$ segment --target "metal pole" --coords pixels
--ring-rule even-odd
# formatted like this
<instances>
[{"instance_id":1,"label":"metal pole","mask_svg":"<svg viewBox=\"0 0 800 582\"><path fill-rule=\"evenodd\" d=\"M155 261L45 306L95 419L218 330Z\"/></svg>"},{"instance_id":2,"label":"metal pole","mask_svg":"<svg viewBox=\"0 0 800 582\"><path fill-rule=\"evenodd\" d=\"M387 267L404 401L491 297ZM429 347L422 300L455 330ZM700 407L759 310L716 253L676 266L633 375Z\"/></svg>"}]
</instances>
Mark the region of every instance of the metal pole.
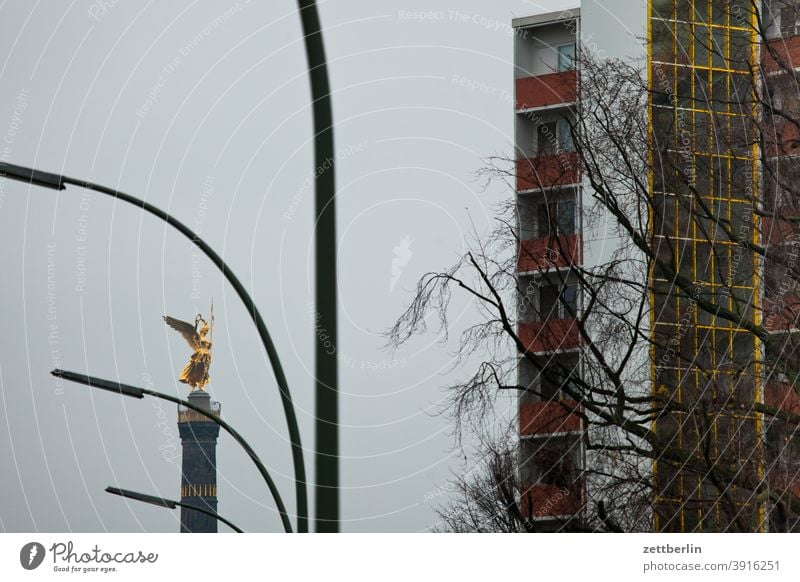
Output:
<instances>
[{"instance_id":1,"label":"metal pole","mask_svg":"<svg viewBox=\"0 0 800 582\"><path fill-rule=\"evenodd\" d=\"M164 393L107 380L73 372L56 369L50 373L55 376L70 381L140 399L147 395L175 403L186 407L204 416L228 432L245 451L254 463L267 484L281 518L285 533L292 533L291 523L279 492L268 471L247 441L223 419L187 401Z\"/></svg>"},{"instance_id":2,"label":"metal pole","mask_svg":"<svg viewBox=\"0 0 800 582\"><path fill-rule=\"evenodd\" d=\"M295 474L297 505L297 524L298 532L308 532L308 509L305 468L298 424L287 381L275 347L266 325L255 304L243 285L219 255L195 233L169 214L146 202L124 193L89 182L63 177L64 184L72 184L103 193L140 207L145 211L159 217L191 240L220 270L233 287L244 304L256 326L276 378L288 428Z\"/></svg>"},{"instance_id":3,"label":"metal pole","mask_svg":"<svg viewBox=\"0 0 800 582\"><path fill-rule=\"evenodd\" d=\"M217 513L207 509L173 500L140 493L133 491L109 486L105 490L106 492L126 498L154 505L171 509L178 507L184 507L207 515L227 525L237 533L244 533L243 531L227 519Z\"/></svg>"},{"instance_id":4,"label":"metal pole","mask_svg":"<svg viewBox=\"0 0 800 582\"><path fill-rule=\"evenodd\" d=\"M233 287L246 308L255 324L275 376L284 413L286 419L291 446L297 503L297 530L302 533L308 531L308 514L307 485L303 453L297 419L287 381L278 355L266 325L249 293L220 256L194 232L168 213L141 199L101 185L56 174L47 173L17 165L0 162L0 176L52 189L63 190L67 184L81 187L98 192L131 204L159 218L176 229L198 247L214 264Z\"/></svg>"},{"instance_id":5,"label":"metal pole","mask_svg":"<svg viewBox=\"0 0 800 582\"><path fill-rule=\"evenodd\" d=\"M330 337L333 350L317 340L316 349L315 522L316 532L339 532L339 469L337 332L337 310L336 226L333 117L324 44L315 0L298 0L304 36L312 95L315 155L315 209L316 213L315 264L316 326Z\"/></svg>"}]
</instances>

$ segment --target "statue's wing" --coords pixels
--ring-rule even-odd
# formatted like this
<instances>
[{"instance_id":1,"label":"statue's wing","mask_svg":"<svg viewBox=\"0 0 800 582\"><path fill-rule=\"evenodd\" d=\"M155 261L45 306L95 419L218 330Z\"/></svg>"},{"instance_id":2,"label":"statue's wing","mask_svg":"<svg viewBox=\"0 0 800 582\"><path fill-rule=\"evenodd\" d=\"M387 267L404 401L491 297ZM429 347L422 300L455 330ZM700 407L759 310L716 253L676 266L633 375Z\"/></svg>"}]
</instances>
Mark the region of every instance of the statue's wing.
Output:
<instances>
[{"instance_id":1,"label":"statue's wing","mask_svg":"<svg viewBox=\"0 0 800 582\"><path fill-rule=\"evenodd\" d=\"M199 342L199 337L195 329L195 326L187 322L179 320L169 316L164 316L163 318L167 325L180 333L189 344L192 349L197 349Z\"/></svg>"}]
</instances>

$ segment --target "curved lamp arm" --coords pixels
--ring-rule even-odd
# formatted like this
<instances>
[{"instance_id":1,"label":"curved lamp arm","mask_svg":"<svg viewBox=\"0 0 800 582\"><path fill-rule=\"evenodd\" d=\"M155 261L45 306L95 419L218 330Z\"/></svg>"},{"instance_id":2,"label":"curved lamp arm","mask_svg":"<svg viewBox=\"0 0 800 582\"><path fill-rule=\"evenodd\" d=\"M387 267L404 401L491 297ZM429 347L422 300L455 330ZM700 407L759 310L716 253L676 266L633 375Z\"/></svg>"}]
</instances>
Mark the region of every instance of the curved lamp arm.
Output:
<instances>
[{"instance_id":1,"label":"curved lamp arm","mask_svg":"<svg viewBox=\"0 0 800 582\"><path fill-rule=\"evenodd\" d=\"M245 533L231 522L217 513L198 506L187 504L177 501L149 495L110 486L105 489L106 492L126 498L154 505L171 509L178 507L184 507L207 515L227 525L237 533Z\"/></svg>"},{"instance_id":2,"label":"curved lamp arm","mask_svg":"<svg viewBox=\"0 0 800 582\"><path fill-rule=\"evenodd\" d=\"M308 506L306 477L303 453L297 419L287 381L276 349L263 319L254 302L243 285L219 255L193 231L168 213L145 201L131 195L87 181L6 163L0 161L0 176L56 190L64 190L67 185L74 185L98 192L131 204L159 218L176 229L194 244L219 268L223 275L233 287L240 299L245 305L256 327L269 360L279 388L279 393L287 424L292 451L297 501L297 528L299 532L308 532Z\"/></svg>"},{"instance_id":3,"label":"curved lamp arm","mask_svg":"<svg viewBox=\"0 0 800 582\"><path fill-rule=\"evenodd\" d=\"M72 372L56 369L51 372L52 375L63 379L123 395L141 399L146 395L179 404L200 414L217 424L224 430L230 434L245 451L254 463L267 484L280 515L284 530L288 533L292 532L291 523L279 492L268 471L247 441L223 419L185 400L164 393Z\"/></svg>"}]
</instances>

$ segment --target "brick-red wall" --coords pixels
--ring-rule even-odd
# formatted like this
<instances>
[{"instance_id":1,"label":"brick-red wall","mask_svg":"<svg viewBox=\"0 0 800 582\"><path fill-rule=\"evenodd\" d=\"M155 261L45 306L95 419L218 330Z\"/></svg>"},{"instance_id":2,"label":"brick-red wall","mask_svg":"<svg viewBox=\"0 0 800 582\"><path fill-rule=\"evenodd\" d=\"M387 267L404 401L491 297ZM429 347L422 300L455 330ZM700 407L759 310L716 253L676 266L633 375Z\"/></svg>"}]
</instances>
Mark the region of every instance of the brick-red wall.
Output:
<instances>
[{"instance_id":1,"label":"brick-red wall","mask_svg":"<svg viewBox=\"0 0 800 582\"><path fill-rule=\"evenodd\" d=\"M792 330L796 325L797 318L800 313L800 298L792 294L787 294L782 296L777 300L773 298L765 298L763 302L763 325L767 332L777 332Z\"/></svg>"},{"instance_id":2,"label":"brick-red wall","mask_svg":"<svg viewBox=\"0 0 800 582\"><path fill-rule=\"evenodd\" d=\"M577 414L569 411L576 409L577 405L574 401L567 400L552 402L548 401L520 404L519 411L520 436L537 435L558 432L575 432L581 430L581 419Z\"/></svg>"},{"instance_id":3,"label":"brick-red wall","mask_svg":"<svg viewBox=\"0 0 800 582\"><path fill-rule=\"evenodd\" d=\"M769 46L777 52L780 58L792 67L800 67L800 36L776 39L769 42ZM776 61L772 57L768 48L762 46L761 53L762 66L766 72L772 72L780 68Z\"/></svg>"},{"instance_id":4,"label":"brick-red wall","mask_svg":"<svg viewBox=\"0 0 800 582\"><path fill-rule=\"evenodd\" d=\"M518 334L520 339L530 352L543 352L576 348L580 345L580 335L574 319L551 319L546 321L539 321L520 323L518 327Z\"/></svg>"},{"instance_id":5,"label":"brick-red wall","mask_svg":"<svg viewBox=\"0 0 800 582\"><path fill-rule=\"evenodd\" d=\"M582 237L578 235L564 235L557 237L545 237L521 241L518 256L518 272L526 272L545 271L551 268L559 268L582 263Z\"/></svg>"},{"instance_id":6,"label":"brick-red wall","mask_svg":"<svg viewBox=\"0 0 800 582\"><path fill-rule=\"evenodd\" d=\"M557 154L517 160L516 167L517 187L518 191L538 189L544 189L578 183L580 173L578 155L574 152L564 152Z\"/></svg>"},{"instance_id":7,"label":"brick-red wall","mask_svg":"<svg viewBox=\"0 0 800 582\"><path fill-rule=\"evenodd\" d=\"M796 415L800 415L800 397L790 384L781 382L768 382L765 387L765 404Z\"/></svg>"},{"instance_id":8,"label":"brick-red wall","mask_svg":"<svg viewBox=\"0 0 800 582\"><path fill-rule=\"evenodd\" d=\"M516 109L519 110L558 104L575 102L576 96L577 78L576 71L568 71L528 77L523 77L516 79Z\"/></svg>"},{"instance_id":9,"label":"brick-red wall","mask_svg":"<svg viewBox=\"0 0 800 582\"><path fill-rule=\"evenodd\" d=\"M779 217L775 218L769 218L765 217L761 219L762 244L781 244L790 241L794 241L797 237L796 230L792 222L783 219Z\"/></svg>"}]
</instances>

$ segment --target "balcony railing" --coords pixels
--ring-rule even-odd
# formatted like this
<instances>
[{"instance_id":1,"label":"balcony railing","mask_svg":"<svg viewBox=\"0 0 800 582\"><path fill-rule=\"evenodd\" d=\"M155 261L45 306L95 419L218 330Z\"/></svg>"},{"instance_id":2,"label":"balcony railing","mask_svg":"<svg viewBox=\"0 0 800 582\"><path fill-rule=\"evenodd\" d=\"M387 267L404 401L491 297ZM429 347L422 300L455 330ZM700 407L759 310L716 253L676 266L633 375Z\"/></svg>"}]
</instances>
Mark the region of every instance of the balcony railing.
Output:
<instances>
[{"instance_id":1,"label":"balcony railing","mask_svg":"<svg viewBox=\"0 0 800 582\"><path fill-rule=\"evenodd\" d=\"M784 63L790 68L795 68L800 66L800 36L789 36L791 37L778 38L769 42L769 48L773 49ZM762 47L761 54L761 63L764 70L767 73L781 70L781 66L775 61L767 48Z\"/></svg>"},{"instance_id":2,"label":"balcony railing","mask_svg":"<svg viewBox=\"0 0 800 582\"><path fill-rule=\"evenodd\" d=\"M582 427L581 418L577 412L579 407L576 402L571 400L562 400L558 401L545 401L521 404L519 410L520 436L532 436L571 432L579 432Z\"/></svg>"},{"instance_id":3,"label":"balcony railing","mask_svg":"<svg viewBox=\"0 0 800 582\"><path fill-rule=\"evenodd\" d=\"M765 218L761 218L761 224L762 242L766 244L773 245L793 244L797 234L795 226L792 222L781 218Z\"/></svg>"},{"instance_id":4,"label":"balcony railing","mask_svg":"<svg viewBox=\"0 0 800 582\"><path fill-rule=\"evenodd\" d=\"M576 102L577 75L575 70L566 71L534 76L523 77L516 79L516 111L563 104L570 104Z\"/></svg>"},{"instance_id":5,"label":"balcony railing","mask_svg":"<svg viewBox=\"0 0 800 582\"><path fill-rule=\"evenodd\" d=\"M771 381L766 383L765 389L764 400L766 405L794 415L800 415L800 397L790 383L784 382Z\"/></svg>"},{"instance_id":6,"label":"balcony railing","mask_svg":"<svg viewBox=\"0 0 800 582\"><path fill-rule=\"evenodd\" d=\"M517 191L523 191L556 188L579 183L580 175L578 155L573 151L562 151L562 152L517 160L516 165Z\"/></svg>"},{"instance_id":7,"label":"balcony railing","mask_svg":"<svg viewBox=\"0 0 800 582\"><path fill-rule=\"evenodd\" d=\"M543 237L521 241L519 247L517 268L519 272L537 272L557 268L561 268L582 263L582 237L578 235L563 235L552 237Z\"/></svg>"},{"instance_id":8,"label":"balcony railing","mask_svg":"<svg viewBox=\"0 0 800 582\"><path fill-rule=\"evenodd\" d=\"M549 319L545 321L537 321L518 323L518 335L528 351L536 353L574 349L580 346L581 340L577 324L574 319Z\"/></svg>"},{"instance_id":9,"label":"balcony railing","mask_svg":"<svg viewBox=\"0 0 800 582\"><path fill-rule=\"evenodd\" d=\"M773 333L780 332L795 331L798 326L798 316L800 313L800 297L793 294L786 294L777 299L770 297L765 297L763 301L763 312L762 317L765 330Z\"/></svg>"},{"instance_id":10,"label":"balcony railing","mask_svg":"<svg viewBox=\"0 0 800 582\"><path fill-rule=\"evenodd\" d=\"M770 132L764 137L763 148L768 158L772 159L782 157L796 157L800 149L800 132L793 120L788 120L778 113L773 113L769 121ZM800 67L800 55L794 60L796 67ZM775 102L773 106L777 112L782 106ZM743 138L740 142L744 142Z\"/></svg>"}]
</instances>

